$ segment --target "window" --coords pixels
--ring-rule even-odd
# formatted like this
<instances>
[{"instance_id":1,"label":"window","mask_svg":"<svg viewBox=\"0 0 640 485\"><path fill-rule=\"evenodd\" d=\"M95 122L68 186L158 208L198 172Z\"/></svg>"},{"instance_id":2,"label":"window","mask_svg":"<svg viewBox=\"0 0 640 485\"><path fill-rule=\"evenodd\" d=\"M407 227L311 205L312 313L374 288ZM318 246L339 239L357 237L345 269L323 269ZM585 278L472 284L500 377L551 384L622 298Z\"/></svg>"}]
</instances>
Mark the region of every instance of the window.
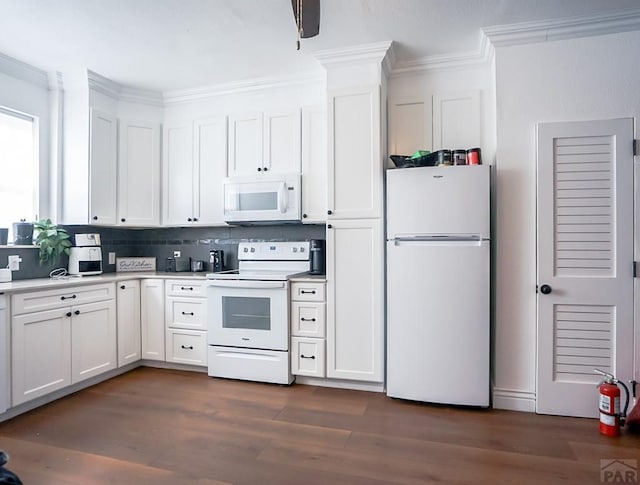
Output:
<instances>
[{"instance_id":1,"label":"window","mask_svg":"<svg viewBox=\"0 0 640 485\"><path fill-rule=\"evenodd\" d=\"M37 118L0 107L0 227L9 229L9 241L13 240L13 223L18 222L23 219L29 222L35 221L37 217L38 199L38 125Z\"/></svg>"}]
</instances>

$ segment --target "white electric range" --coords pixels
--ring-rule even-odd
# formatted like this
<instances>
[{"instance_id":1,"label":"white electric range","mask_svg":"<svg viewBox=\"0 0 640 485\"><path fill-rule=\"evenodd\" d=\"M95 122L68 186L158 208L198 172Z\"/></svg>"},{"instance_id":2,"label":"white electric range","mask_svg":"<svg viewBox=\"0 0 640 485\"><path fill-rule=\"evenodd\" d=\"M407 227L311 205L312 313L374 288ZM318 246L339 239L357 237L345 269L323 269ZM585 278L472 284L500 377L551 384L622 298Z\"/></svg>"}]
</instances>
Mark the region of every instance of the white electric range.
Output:
<instances>
[{"instance_id":1,"label":"white electric range","mask_svg":"<svg viewBox=\"0 0 640 485\"><path fill-rule=\"evenodd\" d=\"M308 242L268 242L240 243L238 247L238 270L207 274L208 374L212 376L284 384L289 384L294 381L290 371L289 344L289 279L295 275L304 274L310 270Z\"/></svg>"}]
</instances>

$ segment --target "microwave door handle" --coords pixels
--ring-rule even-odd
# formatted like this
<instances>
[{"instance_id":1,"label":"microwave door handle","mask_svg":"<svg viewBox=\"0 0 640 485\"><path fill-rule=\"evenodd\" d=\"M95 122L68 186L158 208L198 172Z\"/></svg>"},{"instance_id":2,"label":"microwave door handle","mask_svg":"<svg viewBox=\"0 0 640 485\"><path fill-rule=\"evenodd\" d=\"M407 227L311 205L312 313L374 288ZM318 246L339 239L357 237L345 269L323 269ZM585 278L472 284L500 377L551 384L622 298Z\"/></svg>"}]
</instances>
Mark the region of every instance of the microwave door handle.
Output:
<instances>
[{"instance_id":1,"label":"microwave door handle","mask_svg":"<svg viewBox=\"0 0 640 485\"><path fill-rule=\"evenodd\" d=\"M280 184L279 192L278 193L280 212L284 214L286 212L287 208L287 184L284 182Z\"/></svg>"}]
</instances>

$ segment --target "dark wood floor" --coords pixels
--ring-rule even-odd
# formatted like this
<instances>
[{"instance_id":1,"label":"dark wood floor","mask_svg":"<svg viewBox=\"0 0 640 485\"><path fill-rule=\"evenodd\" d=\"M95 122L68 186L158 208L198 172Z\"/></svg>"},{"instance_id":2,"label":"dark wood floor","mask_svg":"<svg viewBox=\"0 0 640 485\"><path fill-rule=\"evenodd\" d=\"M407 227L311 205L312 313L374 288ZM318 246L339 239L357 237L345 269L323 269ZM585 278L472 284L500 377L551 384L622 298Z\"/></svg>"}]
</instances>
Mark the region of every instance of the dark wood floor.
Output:
<instances>
[{"instance_id":1,"label":"dark wood floor","mask_svg":"<svg viewBox=\"0 0 640 485\"><path fill-rule=\"evenodd\" d=\"M599 435L597 421L488 410L460 409L393 400L382 394L303 386L288 387L208 378L205 374L146 368L141 368L0 424L0 446L12 456L8 467L17 473L26 484L208 484L223 483L246 484L435 483L540 484L563 483L600 483L600 459L640 459L640 436L609 438Z\"/></svg>"}]
</instances>

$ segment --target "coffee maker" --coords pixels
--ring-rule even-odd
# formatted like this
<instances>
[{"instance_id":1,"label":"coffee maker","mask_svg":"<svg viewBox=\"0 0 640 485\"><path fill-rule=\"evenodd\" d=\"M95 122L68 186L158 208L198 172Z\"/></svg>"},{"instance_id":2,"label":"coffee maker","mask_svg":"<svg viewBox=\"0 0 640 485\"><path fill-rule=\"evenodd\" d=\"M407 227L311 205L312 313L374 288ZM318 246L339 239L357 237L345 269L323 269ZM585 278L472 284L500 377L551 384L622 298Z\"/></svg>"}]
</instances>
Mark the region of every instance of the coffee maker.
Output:
<instances>
[{"instance_id":1,"label":"coffee maker","mask_svg":"<svg viewBox=\"0 0 640 485\"><path fill-rule=\"evenodd\" d=\"M102 251L100 245L100 234L75 234L75 240L76 246L71 248L70 247L68 273L72 275L97 275L102 273Z\"/></svg>"},{"instance_id":2,"label":"coffee maker","mask_svg":"<svg viewBox=\"0 0 640 485\"><path fill-rule=\"evenodd\" d=\"M224 254L222 250L210 250L210 261L212 272L218 272L223 271L224 267Z\"/></svg>"},{"instance_id":3,"label":"coffee maker","mask_svg":"<svg viewBox=\"0 0 640 485\"><path fill-rule=\"evenodd\" d=\"M311 239L310 242L310 269L309 274L318 275L324 275L326 270L325 255L325 240L321 239Z\"/></svg>"}]
</instances>

